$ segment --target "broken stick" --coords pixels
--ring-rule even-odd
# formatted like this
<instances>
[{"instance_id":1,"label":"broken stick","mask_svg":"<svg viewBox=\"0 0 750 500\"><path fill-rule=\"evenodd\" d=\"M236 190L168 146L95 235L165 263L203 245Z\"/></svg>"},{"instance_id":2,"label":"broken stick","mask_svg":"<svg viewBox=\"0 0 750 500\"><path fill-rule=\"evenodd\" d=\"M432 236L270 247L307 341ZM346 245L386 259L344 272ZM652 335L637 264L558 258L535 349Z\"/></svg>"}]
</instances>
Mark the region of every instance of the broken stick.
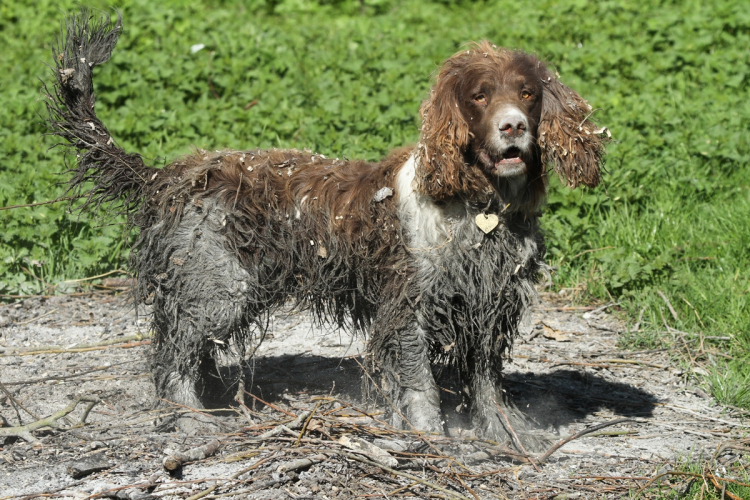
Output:
<instances>
[{"instance_id":1,"label":"broken stick","mask_svg":"<svg viewBox=\"0 0 750 500\"><path fill-rule=\"evenodd\" d=\"M162 462L164 469L170 472L178 470L185 464L207 458L215 454L220 447L220 442L216 439L204 445L182 452L170 449L164 449L166 455Z\"/></svg>"},{"instance_id":2,"label":"broken stick","mask_svg":"<svg viewBox=\"0 0 750 500\"><path fill-rule=\"evenodd\" d=\"M22 426L4 428L0 428L0 437L19 437L31 443L35 444L40 442L30 433L41 428L48 427L59 429L60 427L57 423L58 420L72 412L80 402L86 402L87 405L81 418L77 426L84 424L93 406L100 402L99 398L91 396L79 396L70 404L63 409L50 416Z\"/></svg>"}]
</instances>

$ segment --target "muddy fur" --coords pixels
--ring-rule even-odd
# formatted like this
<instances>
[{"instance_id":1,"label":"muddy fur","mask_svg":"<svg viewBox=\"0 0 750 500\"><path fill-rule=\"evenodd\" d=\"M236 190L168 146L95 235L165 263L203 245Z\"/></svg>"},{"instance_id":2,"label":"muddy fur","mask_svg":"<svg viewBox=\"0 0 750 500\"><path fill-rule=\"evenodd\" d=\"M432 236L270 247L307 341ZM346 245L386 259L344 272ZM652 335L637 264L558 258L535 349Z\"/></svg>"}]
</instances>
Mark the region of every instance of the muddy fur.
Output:
<instances>
[{"instance_id":1,"label":"muddy fur","mask_svg":"<svg viewBox=\"0 0 750 500\"><path fill-rule=\"evenodd\" d=\"M396 153L391 161L375 164L345 162L298 151L252 151L207 154L203 151L174 163L173 169L183 171L180 183L156 182L160 189L148 188L153 193L135 219L156 220L143 225L133 262L139 278L139 296L153 301L156 340L154 377L159 394L183 393L192 380L202 380L216 349L223 349L232 342L241 348L249 341L259 342L268 324L268 318L292 296L301 308L311 308L320 322L330 322L364 331L378 315L382 297L406 298L405 281L396 277L414 274L401 238L393 196L374 202L374 193L391 182L393 164L402 162L404 154ZM387 317L388 328L402 328L408 309L403 308ZM324 194L341 190L357 196L340 198L333 204ZM180 398L193 404L199 404L194 396Z\"/></svg>"},{"instance_id":2,"label":"muddy fur","mask_svg":"<svg viewBox=\"0 0 750 500\"><path fill-rule=\"evenodd\" d=\"M117 146L106 128L96 117L94 109L93 68L108 61L118 38L122 31L122 20L119 15L115 25L110 28L108 18L97 19L84 11L80 15L67 18L52 52L55 65L55 83L52 92L44 85L45 102L48 110L50 133L64 140L63 144L76 152L76 163L70 170L69 193L76 196L82 194L89 181L94 187L86 192L87 200L82 208L94 205L117 203L127 212L137 210L141 202L142 187L150 174L140 155L126 152Z\"/></svg>"},{"instance_id":3,"label":"muddy fur","mask_svg":"<svg viewBox=\"0 0 750 500\"><path fill-rule=\"evenodd\" d=\"M333 159L299 150L197 151L160 170L146 166L140 156L119 149L94 113L93 67L108 60L122 27L120 18L114 26L83 11L67 20L56 49L54 90L45 88L52 132L77 156L69 189L79 193L90 180L87 205L115 204L140 233L130 263L137 275L136 296L139 302L153 303L153 378L159 398L202 408L208 381L216 371L216 352L233 350L241 357L261 342L271 315L291 298L297 307L310 309L321 323L331 323L368 335L367 370L376 384L364 387L368 395L384 397L393 407L392 424L441 433L440 395L432 371L448 369L459 377L479 432L489 439L511 441L504 412L520 435L525 431L524 420L502 393L501 368L535 295L534 283L545 270L543 237L537 219L546 188L545 160L552 162L570 185L597 183L603 144L585 115L589 110L579 96L556 81L535 57L481 43L448 59L421 111L424 120L420 144L396 150L379 163ZM507 108L521 117L517 129L498 133L497 123ZM498 216L498 225L485 234L474 221L479 214ZM522 173L507 173L506 165L523 167ZM514 85L525 85L522 102Z\"/></svg>"}]
</instances>

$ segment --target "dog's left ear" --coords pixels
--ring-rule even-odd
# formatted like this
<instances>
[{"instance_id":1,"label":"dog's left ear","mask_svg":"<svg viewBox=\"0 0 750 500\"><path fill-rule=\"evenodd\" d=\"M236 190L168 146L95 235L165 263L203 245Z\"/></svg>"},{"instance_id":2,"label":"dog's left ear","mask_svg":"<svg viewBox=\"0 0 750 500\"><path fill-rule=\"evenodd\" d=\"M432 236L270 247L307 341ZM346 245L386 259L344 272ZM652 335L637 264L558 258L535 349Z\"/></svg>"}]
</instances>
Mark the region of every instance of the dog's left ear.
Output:
<instances>
[{"instance_id":1,"label":"dog's left ear","mask_svg":"<svg viewBox=\"0 0 750 500\"><path fill-rule=\"evenodd\" d=\"M542 159L545 164L553 163L555 170L569 187L573 188L583 184L590 187L598 186L601 178L600 169L604 152L604 144L610 134L606 128L600 128L589 119L593 109L576 92L564 85L546 68L539 68L543 86L542 113L538 131L538 142L542 151Z\"/></svg>"}]
</instances>

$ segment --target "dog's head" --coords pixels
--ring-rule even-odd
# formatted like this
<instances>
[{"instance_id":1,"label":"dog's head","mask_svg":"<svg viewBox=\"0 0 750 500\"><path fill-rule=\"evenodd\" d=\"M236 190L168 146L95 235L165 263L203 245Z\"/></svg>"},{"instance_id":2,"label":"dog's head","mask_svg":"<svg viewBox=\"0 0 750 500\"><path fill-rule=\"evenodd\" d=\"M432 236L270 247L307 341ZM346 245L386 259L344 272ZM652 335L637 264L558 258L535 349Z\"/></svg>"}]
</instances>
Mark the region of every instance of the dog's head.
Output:
<instances>
[{"instance_id":1,"label":"dog's head","mask_svg":"<svg viewBox=\"0 0 750 500\"><path fill-rule=\"evenodd\" d=\"M430 96L422 105L420 113L424 120L419 148L418 190L438 200L459 196L477 199L492 189L504 193L509 185L521 186L518 196L524 210L536 210L546 190L545 164L550 162L569 186L596 186L600 179L599 168L603 151L601 130L588 120L591 109L579 95L562 84L536 57L522 52L499 49L487 42L481 42L449 58L440 70Z\"/></svg>"}]
</instances>

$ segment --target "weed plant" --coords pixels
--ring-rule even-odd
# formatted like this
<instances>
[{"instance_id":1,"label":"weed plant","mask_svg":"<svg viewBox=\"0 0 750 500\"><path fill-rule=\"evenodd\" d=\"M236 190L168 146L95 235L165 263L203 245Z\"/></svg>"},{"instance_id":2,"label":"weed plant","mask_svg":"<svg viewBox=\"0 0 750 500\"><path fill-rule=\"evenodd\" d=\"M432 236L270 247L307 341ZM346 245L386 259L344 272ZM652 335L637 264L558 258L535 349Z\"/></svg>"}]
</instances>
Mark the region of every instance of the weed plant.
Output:
<instances>
[{"instance_id":1,"label":"weed plant","mask_svg":"<svg viewBox=\"0 0 750 500\"><path fill-rule=\"evenodd\" d=\"M701 359L708 374L703 383L724 403L749 408L747 360L750 349L750 223L749 79L750 9L738 0L692 1L644 0L640 2L568 0L531 2L310 1L123 0L116 5L124 12L125 31L111 61L96 74L98 114L124 149L140 152L157 165L196 148L305 147L330 156L377 160L393 147L416 141L419 132L418 107L440 62L470 40L489 39L495 43L535 53L555 67L563 81L586 97L596 109L594 119L612 130L614 141L608 146L606 185L591 191L569 191L554 181L543 221L548 237L548 261L555 266L554 287L584 290L583 298L619 303L633 325L640 315L639 330L622 335L623 344L635 349L669 346L679 337L693 347L705 340L715 354ZM63 195L63 155L45 133L39 79L50 80L50 47L64 13L78 8L73 0L4 0L0 5L0 194L0 206L38 203ZM125 265L131 240L120 218L72 213L76 203L60 203L0 211L0 295L11 296L67 291L65 280L96 275ZM108 2L93 0L91 4L107 10Z\"/></svg>"},{"instance_id":2,"label":"weed plant","mask_svg":"<svg viewBox=\"0 0 750 500\"><path fill-rule=\"evenodd\" d=\"M694 456L690 455L681 458L674 468L670 467L668 471L659 473L646 485L641 494L631 490L630 499L645 498L657 500L674 500L691 499L710 500L743 499L750 498L750 475L742 461L728 460L723 463L710 457Z\"/></svg>"}]
</instances>

